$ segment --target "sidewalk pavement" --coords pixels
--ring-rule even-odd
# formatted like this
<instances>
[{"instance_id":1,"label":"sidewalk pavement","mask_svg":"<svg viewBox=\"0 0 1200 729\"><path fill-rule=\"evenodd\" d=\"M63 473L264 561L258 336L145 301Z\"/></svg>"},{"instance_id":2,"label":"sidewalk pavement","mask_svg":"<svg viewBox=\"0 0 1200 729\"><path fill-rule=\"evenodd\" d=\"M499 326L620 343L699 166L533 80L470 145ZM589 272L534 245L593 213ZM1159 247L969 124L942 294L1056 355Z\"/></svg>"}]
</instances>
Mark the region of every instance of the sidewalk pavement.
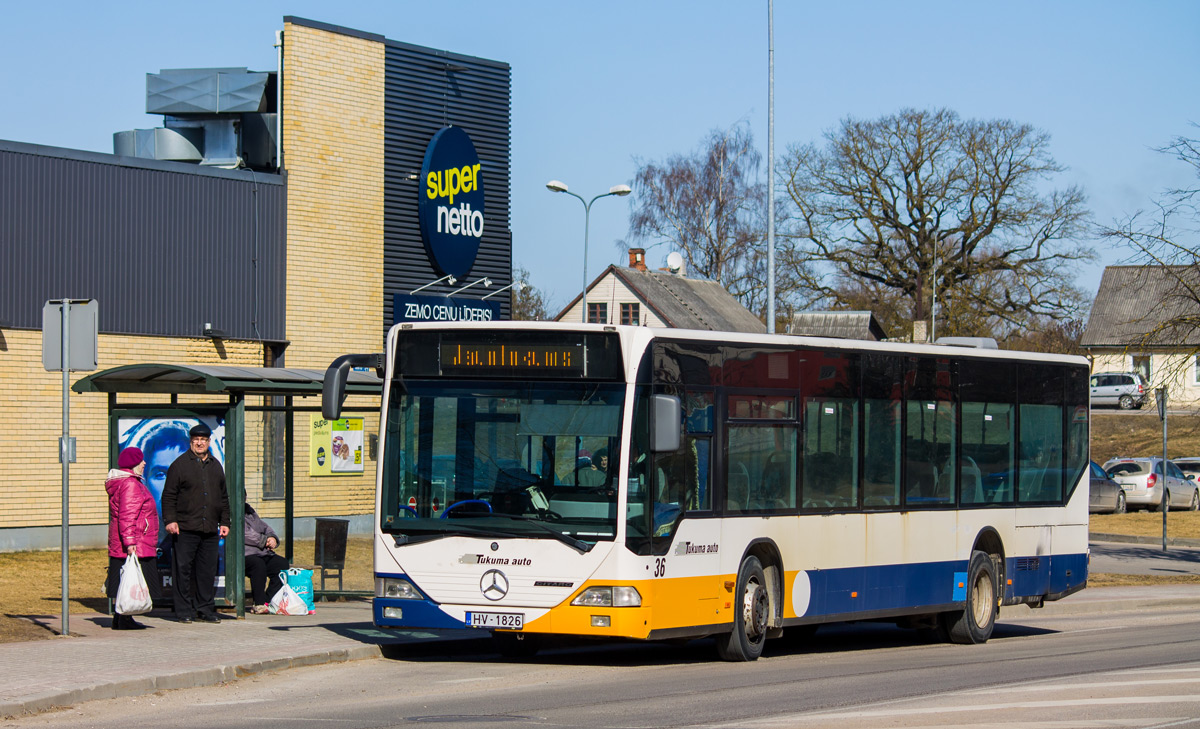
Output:
<instances>
[{"instance_id":1,"label":"sidewalk pavement","mask_svg":"<svg viewBox=\"0 0 1200 729\"><path fill-rule=\"evenodd\" d=\"M147 695L160 690L210 686L267 671L411 653L429 656L474 649L460 642L489 637L485 631L399 631L374 628L370 602L318 603L316 613L308 616L247 615L244 620L224 619L220 625L176 623L160 611L136 618L150 627L139 631L112 631L108 615L72 615L73 636L0 645L0 718L18 716L97 699ZM1027 615L1062 615L1200 605L1200 585L1171 586L1090 588L1031 613L1021 607L1004 609L1003 618L1020 620ZM476 649L483 654L490 650L485 642Z\"/></svg>"},{"instance_id":2,"label":"sidewalk pavement","mask_svg":"<svg viewBox=\"0 0 1200 729\"><path fill-rule=\"evenodd\" d=\"M437 643L444 647L448 641L487 637L487 633L477 630L425 632L375 629L369 600L318 604L315 614L306 616L248 615L241 621L224 612L221 624L176 623L165 610L135 618L149 627L138 631L112 631L109 615L71 615L72 636L0 645L0 718L23 715L97 699L146 695L162 690L214 685L261 672L379 657L396 645ZM49 627L58 629L58 617L48 621ZM425 653L427 646L412 646Z\"/></svg>"}]
</instances>

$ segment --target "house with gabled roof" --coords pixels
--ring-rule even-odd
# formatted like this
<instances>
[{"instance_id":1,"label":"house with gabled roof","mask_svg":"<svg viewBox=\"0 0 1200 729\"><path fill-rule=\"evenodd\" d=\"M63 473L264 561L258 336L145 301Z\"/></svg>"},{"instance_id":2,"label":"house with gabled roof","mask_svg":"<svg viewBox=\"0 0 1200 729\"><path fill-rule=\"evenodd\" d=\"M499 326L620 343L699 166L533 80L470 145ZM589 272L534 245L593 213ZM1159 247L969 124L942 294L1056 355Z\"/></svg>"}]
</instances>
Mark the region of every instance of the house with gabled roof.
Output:
<instances>
[{"instance_id":1,"label":"house with gabled roof","mask_svg":"<svg viewBox=\"0 0 1200 729\"><path fill-rule=\"evenodd\" d=\"M1168 386L1168 405L1192 405L1200 403L1200 271L1191 266L1123 266L1105 267L1081 342L1093 362L1092 372L1141 372L1154 387Z\"/></svg>"},{"instance_id":2,"label":"house with gabled roof","mask_svg":"<svg viewBox=\"0 0 1200 729\"><path fill-rule=\"evenodd\" d=\"M718 283L714 281L687 277L682 271L650 271L645 264L645 250L638 248L629 250L629 267L611 265L588 285L586 292L587 318L588 323L618 324L699 330L765 333L766 325ZM554 321L577 322L583 319L582 295L576 297L555 317Z\"/></svg>"}]
</instances>

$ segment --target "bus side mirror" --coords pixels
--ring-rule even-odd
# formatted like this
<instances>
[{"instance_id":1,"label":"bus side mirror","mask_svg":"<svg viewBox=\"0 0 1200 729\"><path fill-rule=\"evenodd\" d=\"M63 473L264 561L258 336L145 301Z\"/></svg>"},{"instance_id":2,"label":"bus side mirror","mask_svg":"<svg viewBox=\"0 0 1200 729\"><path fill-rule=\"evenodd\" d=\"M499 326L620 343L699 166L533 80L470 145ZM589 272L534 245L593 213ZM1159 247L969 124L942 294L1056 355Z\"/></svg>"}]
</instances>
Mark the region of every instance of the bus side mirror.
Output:
<instances>
[{"instance_id":1,"label":"bus side mirror","mask_svg":"<svg viewBox=\"0 0 1200 729\"><path fill-rule=\"evenodd\" d=\"M351 354L339 357L327 368L322 385L322 417L329 420L336 420L340 418L341 409L346 396L346 387L351 369L355 367L373 367L379 374L382 363L382 354Z\"/></svg>"},{"instance_id":2,"label":"bus side mirror","mask_svg":"<svg viewBox=\"0 0 1200 729\"><path fill-rule=\"evenodd\" d=\"M678 450L681 444L682 414L681 400L673 395L654 394L652 404L652 413L651 452L672 452Z\"/></svg>"}]
</instances>

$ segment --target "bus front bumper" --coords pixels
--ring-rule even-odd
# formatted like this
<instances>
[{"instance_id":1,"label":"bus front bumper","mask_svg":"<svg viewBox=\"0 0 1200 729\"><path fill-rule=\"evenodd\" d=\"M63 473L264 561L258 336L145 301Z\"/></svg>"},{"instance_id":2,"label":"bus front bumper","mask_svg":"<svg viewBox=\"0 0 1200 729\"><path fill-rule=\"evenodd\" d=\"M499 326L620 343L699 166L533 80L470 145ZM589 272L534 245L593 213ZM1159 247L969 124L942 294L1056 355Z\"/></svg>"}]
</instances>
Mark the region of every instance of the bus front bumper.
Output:
<instances>
[{"instance_id":1,"label":"bus front bumper","mask_svg":"<svg viewBox=\"0 0 1200 729\"><path fill-rule=\"evenodd\" d=\"M428 600L375 597L373 603L374 625L385 628L416 629L466 629L503 630L498 627L483 627L470 624L468 616L477 612L521 615L523 626L519 632L618 638L647 639L650 632L650 609L645 607L604 608L561 605L550 609L515 606L491 606L438 604Z\"/></svg>"}]
</instances>

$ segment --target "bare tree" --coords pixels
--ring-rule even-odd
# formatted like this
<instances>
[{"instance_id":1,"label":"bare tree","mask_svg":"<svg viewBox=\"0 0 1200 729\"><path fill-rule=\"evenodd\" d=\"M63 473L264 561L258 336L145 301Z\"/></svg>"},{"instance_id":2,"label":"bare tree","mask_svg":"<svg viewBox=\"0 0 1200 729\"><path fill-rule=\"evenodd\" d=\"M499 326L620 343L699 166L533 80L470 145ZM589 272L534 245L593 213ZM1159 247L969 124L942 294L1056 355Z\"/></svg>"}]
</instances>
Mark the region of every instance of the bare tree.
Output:
<instances>
[{"instance_id":1,"label":"bare tree","mask_svg":"<svg viewBox=\"0 0 1200 729\"><path fill-rule=\"evenodd\" d=\"M1034 322L1026 329L1014 332L1000 344L1001 348L1006 349L1067 354L1086 356L1087 350L1080 344L1085 327L1084 321L1080 319L1065 319L1043 322Z\"/></svg>"},{"instance_id":2,"label":"bare tree","mask_svg":"<svg viewBox=\"0 0 1200 729\"><path fill-rule=\"evenodd\" d=\"M513 273L513 280L519 282L525 282L524 286L514 286L511 290L511 303L510 307L511 319L515 321L543 321L550 318L545 298L543 293L528 283L529 277L528 271L522 267L515 267Z\"/></svg>"},{"instance_id":3,"label":"bare tree","mask_svg":"<svg viewBox=\"0 0 1200 729\"><path fill-rule=\"evenodd\" d=\"M1135 322L1123 322L1125 330L1138 332L1128 338L1130 349L1145 349L1164 346L1176 348L1184 355L1200 355L1200 140L1180 136L1158 151L1172 156L1191 167L1194 177L1192 185L1166 191L1155 200L1152 212L1140 211L1099 231L1106 239L1131 251L1129 262L1145 267L1144 282L1154 281L1156 300ZM1187 357L1177 360L1176 368L1188 366Z\"/></svg>"},{"instance_id":4,"label":"bare tree","mask_svg":"<svg viewBox=\"0 0 1200 729\"><path fill-rule=\"evenodd\" d=\"M636 160L638 167L634 182L634 206L630 220L631 239L649 250L657 246L668 246L684 256L688 273L719 282L747 308L764 317L766 308L766 187L759 174L762 158L747 124L739 123L727 130L715 130L690 154L674 154L661 163ZM783 300L795 289L792 278L777 276L777 296Z\"/></svg>"},{"instance_id":5,"label":"bare tree","mask_svg":"<svg viewBox=\"0 0 1200 729\"><path fill-rule=\"evenodd\" d=\"M849 118L825 137L825 145L790 146L781 173L794 209L794 246L785 250L785 262L813 295L823 297L830 307L845 308L869 290L881 301L905 303L901 317L927 320L934 286L939 307L938 334L985 335L1003 338L1029 324L1079 318L1087 296L1072 285L1074 265L1095 255L1075 239L1084 231L1087 215L1084 194L1075 187L1044 191L1046 183L1063 170L1049 154L1049 135L1009 120L962 120L953 110L906 110L868 122Z\"/></svg>"}]
</instances>

